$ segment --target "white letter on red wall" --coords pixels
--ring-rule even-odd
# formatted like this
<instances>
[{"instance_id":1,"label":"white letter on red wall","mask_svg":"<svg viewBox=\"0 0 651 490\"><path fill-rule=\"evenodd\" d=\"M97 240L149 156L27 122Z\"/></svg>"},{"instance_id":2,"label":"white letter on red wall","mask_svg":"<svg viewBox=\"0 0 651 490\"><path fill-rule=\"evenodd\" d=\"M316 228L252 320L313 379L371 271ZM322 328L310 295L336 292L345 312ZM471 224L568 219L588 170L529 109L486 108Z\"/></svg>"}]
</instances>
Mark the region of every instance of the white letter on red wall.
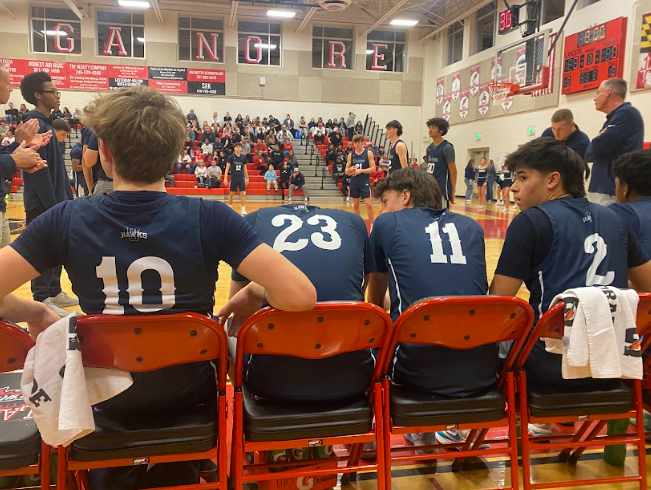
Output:
<instances>
[{"instance_id":1,"label":"white letter on red wall","mask_svg":"<svg viewBox=\"0 0 651 490\"><path fill-rule=\"evenodd\" d=\"M379 48L386 50L388 49L388 45L384 44L373 44L373 55L372 69L377 70L387 70L387 65L378 65L378 61L384 61L384 55L377 52Z\"/></svg>"},{"instance_id":2,"label":"white letter on red wall","mask_svg":"<svg viewBox=\"0 0 651 490\"><path fill-rule=\"evenodd\" d=\"M254 63L258 64L262 59L262 50L261 46L262 42L261 38L256 36L247 36L245 43L245 58L248 63ZM254 42L254 46L256 50L256 57L251 59L250 54L250 45L252 40Z\"/></svg>"},{"instance_id":3,"label":"white letter on red wall","mask_svg":"<svg viewBox=\"0 0 651 490\"><path fill-rule=\"evenodd\" d=\"M112 49L114 46L119 48L118 55L121 56L128 56L120 33L121 29L122 28L109 26L109 35L103 54L106 55L112 55Z\"/></svg>"},{"instance_id":4,"label":"white letter on red wall","mask_svg":"<svg viewBox=\"0 0 651 490\"><path fill-rule=\"evenodd\" d=\"M73 52L74 48L74 39L72 35L74 31L70 24L56 24L54 27L54 33L55 49L59 52L65 53L69 53ZM60 31L62 30L68 32L67 39L67 47L63 47L61 44L61 38Z\"/></svg>"},{"instance_id":5,"label":"white letter on red wall","mask_svg":"<svg viewBox=\"0 0 651 490\"><path fill-rule=\"evenodd\" d=\"M346 65L344 53L345 53L345 44L340 41L328 41L329 45L329 59L328 68L340 68L345 69ZM339 58L339 66L337 67L335 63L335 58ZM339 50L337 51L336 47L339 47Z\"/></svg>"},{"instance_id":6,"label":"white letter on red wall","mask_svg":"<svg viewBox=\"0 0 651 490\"><path fill-rule=\"evenodd\" d=\"M205 60L203 50L204 46L211 60L218 62L219 60L217 56L217 44L218 34L214 33L210 34L211 38L212 48L208 43L203 33L198 32L196 33L197 47L197 51L196 60Z\"/></svg>"}]
</instances>

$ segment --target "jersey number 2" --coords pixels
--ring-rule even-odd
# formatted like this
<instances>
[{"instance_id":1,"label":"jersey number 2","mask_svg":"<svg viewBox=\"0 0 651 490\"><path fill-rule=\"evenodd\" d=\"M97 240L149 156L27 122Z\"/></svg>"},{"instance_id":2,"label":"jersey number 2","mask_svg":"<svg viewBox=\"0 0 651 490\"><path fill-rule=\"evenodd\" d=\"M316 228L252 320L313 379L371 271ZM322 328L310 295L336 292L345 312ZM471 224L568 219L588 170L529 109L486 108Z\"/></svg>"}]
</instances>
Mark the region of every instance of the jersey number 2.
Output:
<instances>
[{"instance_id":1,"label":"jersey number 2","mask_svg":"<svg viewBox=\"0 0 651 490\"><path fill-rule=\"evenodd\" d=\"M448 264L448 257L444 254L442 240L439 231L439 222L435 221L426 227L425 231L429 236L432 248L432 253L430 256L431 263L444 264ZM449 258L450 264L467 264L466 257L463 253L461 242L456 227L452 222L444 225L442 229L443 233L448 235L452 253Z\"/></svg>"},{"instance_id":2,"label":"jersey number 2","mask_svg":"<svg viewBox=\"0 0 651 490\"><path fill-rule=\"evenodd\" d=\"M303 226L303 221L296 215L277 215L272 220L273 227L280 227L284 225L286 221L290 221L290 225L279 233L274 242L273 247L277 252L290 251L299 251L307 247L309 240L305 238L299 239L294 242L288 241L289 237ZM322 233L316 232L311 234L310 238L313 244L317 247L326 250L336 250L340 248L342 241L340 236L336 231L337 222L329 216L323 215L314 215L307 220L307 224L318 226L322 220L326 224L320 228ZM323 233L327 233L330 238L327 242Z\"/></svg>"},{"instance_id":3,"label":"jersey number 2","mask_svg":"<svg viewBox=\"0 0 651 490\"><path fill-rule=\"evenodd\" d=\"M599 234L595 233L587 237L584 243L584 249L587 254L594 254L593 260L588 270L586 278L586 286L601 285L605 286L612 284L615 277L614 271L608 271L605 276L599 275L597 274L597 270L607 255L607 245L604 240Z\"/></svg>"},{"instance_id":4,"label":"jersey number 2","mask_svg":"<svg viewBox=\"0 0 651 490\"><path fill-rule=\"evenodd\" d=\"M138 259L129 265L126 278L128 286L127 291L129 304L140 313L152 313L173 307L175 303L175 285L173 269L167 261L159 257L147 256ZM104 285L103 292L106 298L103 314L110 314L125 315L125 307L119 304L119 292L116 262L115 257L104 256L100 265L96 267L97 278L102 279ZM160 278L160 284L161 304L143 304L143 297L144 289L142 285L142 273L148 270L156 271Z\"/></svg>"}]
</instances>

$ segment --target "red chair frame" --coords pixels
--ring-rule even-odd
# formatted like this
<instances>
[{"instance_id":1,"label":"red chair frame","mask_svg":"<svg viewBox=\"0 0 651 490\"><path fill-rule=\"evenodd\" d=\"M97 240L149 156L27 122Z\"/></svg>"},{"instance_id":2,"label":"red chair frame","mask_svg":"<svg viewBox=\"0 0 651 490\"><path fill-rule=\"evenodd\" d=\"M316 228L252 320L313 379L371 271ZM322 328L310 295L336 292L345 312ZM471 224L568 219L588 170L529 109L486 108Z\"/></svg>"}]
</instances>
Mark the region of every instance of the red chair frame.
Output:
<instances>
[{"instance_id":1,"label":"red chair frame","mask_svg":"<svg viewBox=\"0 0 651 490\"><path fill-rule=\"evenodd\" d=\"M0 373L4 373L22 369L24 368L24 362L29 351L35 344L31 336L19 328L13 325L0 321ZM17 476L41 474L41 489L49 489L51 485L50 480L50 447L41 440L41 450L38 462L27 467L14 470L0 470L0 477L11 476Z\"/></svg>"},{"instance_id":2,"label":"red chair frame","mask_svg":"<svg viewBox=\"0 0 651 490\"><path fill-rule=\"evenodd\" d=\"M442 297L427 299L412 306L401 315L396 322L390 346L386 351L383 360L384 433L387 463L387 489L391 488L391 463L396 462L408 462L455 458L457 465L467 457L508 454L511 462L511 488L517 490L519 486L515 404L515 381L511 369L533 323L534 313L530 305L525 301L516 297L474 296L470 297ZM465 443L428 446L432 449L460 448L460 451L415 455L415 449L426 449L427 447L402 446L391 448L390 435L395 434L430 432L449 429L449 424L430 426L412 426L406 427L393 425L390 410L390 384L388 373L397 343L426 344L456 349L467 349L508 340L515 341L498 378L497 386L505 392L507 403L504 418L490 422L455 424L455 428L472 430ZM478 449L490 428L509 426L508 448ZM403 456L393 456L392 452L409 452ZM471 444L476 440L471 450Z\"/></svg>"},{"instance_id":3,"label":"red chair frame","mask_svg":"<svg viewBox=\"0 0 651 490\"><path fill-rule=\"evenodd\" d=\"M376 362L368 392L369 399L372 404L375 418L374 429L364 434L320 438L317 445L324 446L342 444L353 444L349 456L338 457L337 468L301 469L304 465L315 464L316 460L290 463L294 467L284 471L268 472L268 468L281 466L287 463L253 464L244 464L244 453L249 452L308 447L314 445L314 439L303 439L261 442L246 441L243 425L243 367L245 354L269 354L293 356L308 359L317 359L368 348L384 348L394 325L386 311L372 304L360 302L317 303L313 310L301 312L285 312L269 308L262 309L247 320L239 330L235 365L234 394L233 462L231 475L235 490L242 490L244 482L268 480L281 478L354 473L363 470L377 470L378 489L384 490L384 460L382 439L382 395L380 375L380 363ZM378 457L376 463L358 464L356 457L359 448L366 442L376 442ZM347 459L347 464L339 465Z\"/></svg>"},{"instance_id":4,"label":"red chair frame","mask_svg":"<svg viewBox=\"0 0 651 490\"><path fill-rule=\"evenodd\" d=\"M206 452L148 456L143 454L150 464L210 459L217 457L218 481L171 487L158 487L167 490L195 490L214 489L227 490L227 414L226 383L228 364L226 333L223 326L203 315L195 313L180 313L168 315L123 316L109 315L91 315L78 318L77 331L81 346L84 366L114 369L131 372L147 372L170 366L217 359L218 365L218 389L217 412L218 434L216 446ZM71 451L66 450L68 472L74 472L79 488L88 490L87 470L92 469L126 466L133 466L135 458L116 459L92 461L77 461L73 459ZM57 486L59 490L66 489L65 473L60 471Z\"/></svg>"},{"instance_id":5,"label":"red chair frame","mask_svg":"<svg viewBox=\"0 0 651 490\"><path fill-rule=\"evenodd\" d=\"M539 417L531 416L528 410L525 363L536 342L541 338L562 339L564 332L564 303L559 302L547 311L539 320L516 362L515 370L518 384L520 412L520 420L523 428L529 423L574 422L583 422L574 435L542 436L530 437L527 430L521 430L523 478L525 490L544 488L572 487L576 486L610 484L629 482L638 482L641 490L647 489L646 459L643 417L642 380L628 380L633 382L635 407L629 412L617 414L597 414L577 416ZM530 457L532 450L562 449L558 459L575 464L586 449L617 444L637 444L639 476L622 476L544 483L531 483L531 466ZM651 334L651 294L640 293L636 323L639 336ZM625 419L635 418L637 423L635 434L610 435L598 437L599 433L609 420ZM573 439L568 442L555 442L567 438Z\"/></svg>"}]
</instances>

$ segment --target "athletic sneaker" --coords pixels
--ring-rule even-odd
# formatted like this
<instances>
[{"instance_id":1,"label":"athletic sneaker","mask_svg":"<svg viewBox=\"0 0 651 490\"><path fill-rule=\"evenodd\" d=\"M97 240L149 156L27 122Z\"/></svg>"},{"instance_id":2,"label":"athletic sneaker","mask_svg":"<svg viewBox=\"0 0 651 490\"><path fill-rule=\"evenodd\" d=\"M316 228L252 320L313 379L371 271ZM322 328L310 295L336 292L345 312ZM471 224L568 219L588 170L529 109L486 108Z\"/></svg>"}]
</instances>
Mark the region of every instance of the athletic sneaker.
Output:
<instances>
[{"instance_id":1,"label":"athletic sneaker","mask_svg":"<svg viewBox=\"0 0 651 490\"><path fill-rule=\"evenodd\" d=\"M440 431L435 433L436 441L440 444L462 443L465 442L470 432L468 429L460 430L453 429L451 430Z\"/></svg>"},{"instance_id":2,"label":"athletic sneaker","mask_svg":"<svg viewBox=\"0 0 651 490\"><path fill-rule=\"evenodd\" d=\"M241 211L241 215L244 216L248 214L244 206L243 208L242 206Z\"/></svg>"},{"instance_id":3,"label":"athletic sneaker","mask_svg":"<svg viewBox=\"0 0 651 490\"><path fill-rule=\"evenodd\" d=\"M415 446L428 446L436 444L436 440L435 433L431 432L424 433L407 433L403 435L406 441ZM416 450L414 454L421 454L432 453L435 451L432 449L430 450Z\"/></svg>"},{"instance_id":4,"label":"athletic sneaker","mask_svg":"<svg viewBox=\"0 0 651 490\"><path fill-rule=\"evenodd\" d=\"M346 202L350 202L350 196L346 196Z\"/></svg>"},{"instance_id":5,"label":"athletic sneaker","mask_svg":"<svg viewBox=\"0 0 651 490\"><path fill-rule=\"evenodd\" d=\"M480 206L477 208L481 210L485 209L485 206Z\"/></svg>"},{"instance_id":6,"label":"athletic sneaker","mask_svg":"<svg viewBox=\"0 0 651 490\"><path fill-rule=\"evenodd\" d=\"M464 200L467 202L468 202L472 201L469 199Z\"/></svg>"},{"instance_id":7,"label":"athletic sneaker","mask_svg":"<svg viewBox=\"0 0 651 490\"><path fill-rule=\"evenodd\" d=\"M550 436L552 433L551 424L528 424L528 433L530 437L545 436Z\"/></svg>"},{"instance_id":8,"label":"athletic sneaker","mask_svg":"<svg viewBox=\"0 0 651 490\"><path fill-rule=\"evenodd\" d=\"M64 307L75 306L79 304L79 300L77 298L71 297L66 293L62 291L61 293L54 297L49 298L52 302L52 303L60 307Z\"/></svg>"},{"instance_id":9,"label":"athletic sneaker","mask_svg":"<svg viewBox=\"0 0 651 490\"><path fill-rule=\"evenodd\" d=\"M60 317L62 318L66 317L69 313L52 302L52 298L48 298L44 300L43 299L42 303Z\"/></svg>"},{"instance_id":10,"label":"athletic sneaker","mask_svg":"<svg viewBox=\"0 0 651 490\"><path fill-rule=\"evenodd\" d=\"M512 207L512 209L517 210L518 208L518 206L514 204Z\"/></svg>"}]
</instances>

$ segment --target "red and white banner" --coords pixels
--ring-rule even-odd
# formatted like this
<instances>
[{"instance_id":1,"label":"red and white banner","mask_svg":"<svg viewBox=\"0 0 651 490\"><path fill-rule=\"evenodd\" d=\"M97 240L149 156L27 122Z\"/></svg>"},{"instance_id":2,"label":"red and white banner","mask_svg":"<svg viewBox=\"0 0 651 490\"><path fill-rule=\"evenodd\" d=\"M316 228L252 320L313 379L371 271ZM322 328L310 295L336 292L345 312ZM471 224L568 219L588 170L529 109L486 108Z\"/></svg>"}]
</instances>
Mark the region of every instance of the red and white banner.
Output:
<instances>
[{"instance_id":1,"label":"red and white banner","mask_svg":"<svg viewBox=\"0 0 651 490\"><path fill-rule=\"evenodd\" d=\"M460 97L461 85L461 73L458 71L459 72L455 72L452 76L452 88L451 93L452 99L456 102L458 101Z\"/></svg>"},{"instance_id":2,"label":"red and white banner","mask_svg":"<svg viewBox=\"0 0 651 490\"><path fill-rule=\"evenodd\" d=\"M443 118L447 120L449 120L451 116L451 95L444 95L443 108Z\"/></svg>"},{"instance_id":3,"label":"red and white banner","mask_svg":"<svg viewBox=\"0 0 651 490\"><path fill-rule=\"evenodd\" d=\"M466 89L461 92L461 95L459 109L459 113L461 120L465 120L468 115L469 111L469 89Z\"/></svg>"},{"instance_id":4,"label":"red and white banner","mask_svg":"<svg viewBox=\"0 0 651 490\"><path fill-rule=\"evenodd\" d=\"M489 111L490 107L491 99L488 87L488 84L482 84L479 88L478 111L481 118L485 117Z\"/></svg>"},{"instance_id":5,"label":"red and white banner","mask_svg":"<svg viewBox=\"0 0 651 490\"><path fill-rule=\"evenodd\" d=\"M436 105L440 107L443 102L444 90L444 84L445 80L444 77L440 77L442 78L437 78L436 87Z\"/></svg>"},{"instance_id":6,"label":"red and white banner","mask_svg":"<svg viewBox=\"0 0 651 490\"><path fill-rule=\"evenodd\" d=\"M480 79L480 63L475 65L471 66L470 75L470 88L469 92L472 97L476 97L479 91Z\"/></svg>"}]
</instances>

